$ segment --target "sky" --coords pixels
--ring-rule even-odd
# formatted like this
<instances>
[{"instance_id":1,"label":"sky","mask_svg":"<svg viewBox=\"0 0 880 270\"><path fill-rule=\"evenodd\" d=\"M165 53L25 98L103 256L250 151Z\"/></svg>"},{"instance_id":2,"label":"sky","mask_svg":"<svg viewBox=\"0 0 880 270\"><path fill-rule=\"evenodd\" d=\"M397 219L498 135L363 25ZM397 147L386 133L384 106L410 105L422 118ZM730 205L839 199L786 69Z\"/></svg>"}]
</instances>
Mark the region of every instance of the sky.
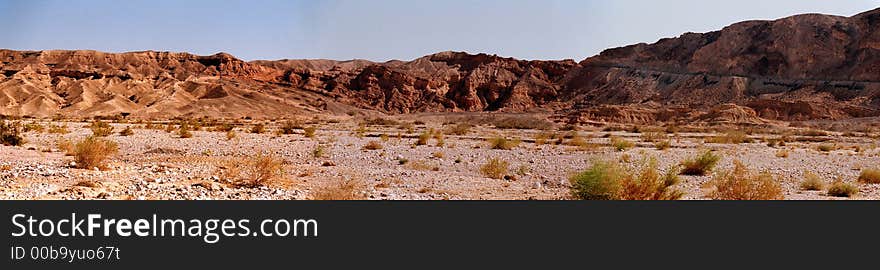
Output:
<instances>
[{"instance_id":1,"label":"sky","mask_svg":"<svg viewBox=\"0 0 880 270\"><path fill-rule=\"evenodd\" d=\"M325 0L190 0L186 1L168 0L0 0L0 48L20 50L87 49L112 52L139 51L145 50L189 52L201 55L227 52L245 60L304 59L328 59L409 60L441 51L460 51L495 54L524 59L583 59L597 54L605 49L643 42L652 43L664 37L675 37L686 32L705 32L717 30L735 22L757 19L774 19L802 13L818 13L848 16L880 7L880 0L747 0L725 1L685 0Z\"/></svg>"}]
</instances>

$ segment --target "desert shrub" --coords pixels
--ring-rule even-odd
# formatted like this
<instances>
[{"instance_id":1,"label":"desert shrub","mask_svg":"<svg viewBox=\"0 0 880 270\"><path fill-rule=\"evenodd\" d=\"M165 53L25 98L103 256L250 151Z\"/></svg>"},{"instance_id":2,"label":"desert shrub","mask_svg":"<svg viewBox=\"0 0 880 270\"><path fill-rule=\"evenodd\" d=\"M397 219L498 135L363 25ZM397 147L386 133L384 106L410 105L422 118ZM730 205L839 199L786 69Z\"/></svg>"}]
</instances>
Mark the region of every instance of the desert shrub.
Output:
<instances>
[{"instance_id":1,"label":"desert shrub","mask_svg":"<svg viewBox=\"0 0 880 270\"><path fill-rule=\"evenodd\" d=\"M711 184L716 189L709 194L711 198L717 200L779 200L783 199L782 189L776 182L771 174L766 172L757 174L753 174L740 162L736 162L733 170L718 173Z\"/></svg>"},{"instance_id":2,"label":"desert shrub","mask_svg":"<svg viewBox=\"0 0 880 270\"><path fill-rule=\"evenodd\" d=\"M800 185L801 189L811 191L822 190L825 185L824 181L816 174L807 170L804 174L804 179Z\"/></svg>"},{"instance_id":3,"label":"desert shrub","mask_svg":"<svg viewBox=\"0 0 880 270\"><path fill-rule=\"evenodd\" d=\"M880 169L863 169L861 172L859 178L858 176L858 181L860 182L874 184L880 184Z\"/></svg>"},{"instance_id":4,"label":"desert shrub","mask_svg":"<svg viewBox=\"0 0 880 270\"><path fill-rule=\"evenodd\" d=\"M24 123L22 130L22 132L34 132L41 133L45 131L45 126L44 126L37 122L29 122L25 124Z\"/></svg>"},{"instance_id":5,"label":"desert shrub","mask_svg":"<svg viewBox=\"0 0 880 270\"><path fill-rule=\"evenodd\" d=\"M94 136L90 136L75 144L73 151L76 165L77 168L86 169L96 168L106 169L105 161L111 156L118 152L118 146L115 142L99 138Z\"/></svg>"},{"instance_id":6,"label":"desert shrub","mask_svg":"<svg viewBox=\"0 0 880 270\"><path fill-rule=\"evenodd\" d=\"M706 138L704 142L711 143L728 144L732 144L751 143L752 141L745 132L741 131L733 130L726 132L722 135Z\"/></svg>"},{"instance_id":7,"label":"desert shrub","mask_svg":"<svg viewBox=\"0 0 880 270\"><path fill-rule=\"evenodd\" d=\"M551 128L554 124L544 119L539 118L530 116L510 116L494 121L493 125L497 128L502 129L539 129L543 130Z\"/></svg>"},{"instance_id":8,"label":"desert shrub","mask_svg":"<svg viewBox=\"0 0 880 270\"><path fill-rule=\"evenodd\" d=\"M315 189L311 197L312 200L362 200L366 199L365 187L366 185L361 181L351 178L349 179L342 179L330 182Z\"/></svg>"},{"instance_id":9,"label":"desert shrub","mask_svg":"<svg viewBox=\"0 0 880 270\"><path fill-rule=\"evenodd\" d=\"M175 125L171 124L167 124L164 130L167 133L171 133L175 131L176 130Z\"/></svg>"},{"instance_id":10,"label":"desert shrub","mask_svg":"<svg viewBox=\"0 0 880 270\"><path fill-rule=\"evenodd\" d=\"M366 125L359 125L357 129L354 130L354 134L353 135L358 138L363 138L368 130Z\"/></svg>"},{"instance_id":11,"label":"desert shrub","mask_svg":"<svg viewBox=\"0 0 880 270\"><path fill-rule=\"evenodd\" d=\"M445 154L442 152L438 152L440 151L432 153L432 157L436 158L441 159L445 157Z\"/></svg>"},{"instance_id":12,"label":"desert shrub","mask_svg":"<svg viewBox=\"0 0 880 270\"><path fill-rule=\"evenodd\" d=\"M226 123L222 123L224 124L219 124L214 126L213 129L216 132L226 132L233 131L235 127L236 126Z\"/></svg>"},{"instance_id":13,"label":"desert shrub","mask_svg":"<svg viewBox=\"0 0 880 270\"><path fill-rule=\"evenodd\" d=\"M390 138L388 134L383 133L382 135L381 133L379 137L381 141L385 142L389 141Z\"/></svg>"},{"instance_id":14,"label":"desert shrub","mask_svg":"<svg viewBox=\"0 0 880 270\"><path fill-rule=\"evenodd\" d=\"M68 134L69 132L68 127L65 125L57 125L53 124L49 126L48 132L54 134Z\"/></svg>"},{"instance_id":15,"label":"desert shrub","mask_svg":"<svg viewBox=\"0 0 880 270\"><path fill-rule=\"evenodd\" d=\"M519 140L510 139L503 137L495 137L490 139L489 140L489 145L491 149L502 150L510 150L516 147L520 144Z\"/></svg>"},{"instance_id":16,"label":"desert shrub","mask_svg":"<svg viewBox=\"0 0 880 270\"><path fill-rule=\"evenodd\" d=\"M178 130L178 132L177 133L180 138L189 138L193 137L193 135L190 131L189 126L186 124L182 124Z\"/></svg>"},{"instance_id":17,"label":"desert shrub","mask_svg":"<svg viewBox=\"0 0 880 270\"><path fill-rule=\"evenodd\" d=\"M130 136L134 134L134 133L130 126L126 126L126 128L119 132L121 133L118 133L122 136Z\"/></svg>"},{"instance_id":18,"label":"desert shrub","mask_svg":"<svg viewBox=\"0 0 880 270\"><path fill-rule=\"evenodd\" d=\"M20 123L2 120L0 120L0 144L10 146L19 146L25 144L25 139L21 135L21 127Z\"/></svg>"},{"instance_id":19,"label":"desert shrub","mask_svg":"<svg viewBox=\"0 0 880 270\"><path fill-rule=\"evenodd\" d=\"M502 179L506 175L508 171L509 163L506 161L496 158L492 158L487 161L487 163L481 166L480 171L484 176L495 179Z\"/></svg>"},{"instance_id":20,"label":"desert shrub","mask_svg":"<svg viewBox=\"0 0 880 270\"><path fill-rule=\"evenodd\" d=\"M374 126L396 126L400 124L399 122L391 119L377 117L375 118L367 119L362 122L363 125Z\"/></svg>"},{"instance_id":21,"label":"desert shrub","mask_svg":"<svg viewBox=\"0 0 880 270\"><path fill-rule=\"evenodd\" d=\"M716 154L711 151L706 151L694 158L686 160L682 162L682 167L681 174L686 175L695 175L700 176L705 175L713 169L721 158L720 156Z\"/></svg>"},{"instance_id":22,"label":"desert shrub","mask_svg":"<svg viewBox=\"0 0 880 270\"><path fill-rule=\"evenodd\" d=\"M302 129L302 125L300 123L293 121L286 121L281 125L280 129L280 133L283 134L287 135L294 134L296 129Z\"/></svg>"},{"instance_id":23,"label":"desert shrub","mask_svg":"<svg viewBox=\"0 0 880 270\"><path fill-rule=\"evenodd\" d=\"M655 148L658 150L665 150L670 148L671 146L671 140L662 140L655 143Z\"/></svg>"},{"instance_id":24,"label":"desert shrub","mask_svg":"<svg viewBox=\"0 0 880 270\"><path fill-rule=\"evenodd\" d=\"M621 200L675 200L680 199L684 194L680 191L670 187L678 183L678 173L675 167L669 169L666 173L662 175L658 172L656 162L651 160L648 165L644 167L638 177L636 177L628 173L624 173L620 183L622 187L616 199Z\"/></svg>"},{"instance_id":25,"label":"desert shrub","mask_svg":"<svg viewBox=\"0 0 880 270\"><path fill-rule=\"evenodd\" d=\"M611 145L614 148L618 151L624 151L635 146L635 143L632 142L628 140L619 138L617 137L610 137Z\"/></svg>"},{"instance_id":26,"label":"desert shrub","mask_svg":"<svg viewBox=\"0 0 880 270\"><path fill-rule=\"evenodd\" d=\"M779 158L785 158L789 157L790 154L788 150L784 149L781 149L776 152L775 156Z\"/></svg>"},{"instance_id":27,"label":"desert shrub","mask_svg":"<svg viewBox=\"0 0 880 270\"><path fill-rule=\"evenodd\" d=\"M251 188L266 186L270 183L283 175L283 159L271 155L259 154L243 162L238 162L231 166L236 168L226 175L227 180L232 182L236 186ZM240 168L242 163L244 168Z\"/></svg>"},{"instance_id":28,"label":"desert shrub","mask_svg":"<svg viewBox=\"0 0 880 270\"><path fill-rule=\"evenodd\" d=\"M312 152L312 156L315 158L322 158L326 156L327 152L325 146L321 145L317 145L313 150Z\"/></svg>"},{"instance_id":29,"label":"desert shrub","mask_svg":"<svg viewBox=\"0 0 880 270\"><path fill-rule=\"evenodd\" d=\"M75 154L75 148L73 143L69 140L61 138L56 143L56 147L61 151L65 153L65 155L70 156L74 156Z\"/></svg>"},{"instance_id":30,"label":"desert shrub","mask_svg":"<svg viewBox=\"0 0 880 270\"><path fill-rule=\"evenodd\" d=\"M424 132L419 135L415 144L416 146L427 145L428 141L431 137L432 136L431 132L427 131L425 132Z\"/></svg>"},{"instance_id":31,"label":"desert shrub","mask_svg":"<svg viewBox=\"0 0 880 270\"><path fill-rule=\"evenodd\" d=\"M571 177L570 181L572 185L571 192L576 199L589 200L677 200L684 194L670 187L678 183L677 173L674 168L669 169L662 177L656 168L656 162L652 161L636 176L628 172L616 164L603 161L597 161L592 163L590 168Z\"/></svg>"},{"instance_id":32,"label":"desert shrub","mask_svg":"<svg viewBox=\"0 0 880 270\"><path fill-rule=\"evenodd\" d=\"M577 132L575 131L571 131L573 132L564 136L566 137L570 137L570 139L564 144L571 146L582 147L586 147L590 146L590 143L582 136Z\"/></svg>"},{"instance_id":33,"label":"desert shrub","mask_svg":"<svg viewBox=\"0 0 880 270\"><path fill-rule=\"evenodd\" d=\"M642 133L641 137L640 135L642 141L645 142L657 142L662 141L667 139L667 138L666 134L659 132L645 132L647 133Z\"/></svg>"},{"instance_id":34,"label":"desert shrub","mask_svg":"<svg viewBox=\"0 0 880 270\"><path fill-rule=\"evenodd\" d=\"M226 139L229 140L235 139L237 135L233 130L230 130L226 132Z\"/></svg>"},{"instance_id":35,"label":"desert shrub","mask_svg":"<svg viewBox=\"0 0 880 270\"><path fill-rule=\"evenodd\" d=\"M364 145L363 149L368 150L376 150L383 149L383 145L377 141L370 141L365 145Z\"/></svg>"},{"instance_id":36,"label":"desert shrub","mask_svg":"<svg viewBox=\"0 0 880 270\"><path fill-rule=\"evenodd\" d=\"M316 133L316 127L310 126L311 127L306 127L303 129L304 133L304 136L308 138L314 138Z\"/></svg>"},{"instance_id":37,"label":"desert shrub","mask_svg":"<svg viewBox=\"0 0 880 270\"><path fill-rule=\"evenodd\" d=\"M265 124L261 123L259 123L254 125L253 125L250 131L252 133L257 134L261 134L265 132Z\"/></svg>"},{"instance_id":38,"label":"desert shrub","mask_svg":"<svg viewBox=\"0 0 880 270\"><path fill-rule=\"evenodd\" d=\"M543 145L549 143L553 143L549 141L549 140L554 137L554 134L547 132L541 132L535 135L535 145L539 145L537 146Z\"/></svg>"},{"instance_id":39,"label":"desert shrub","mask_svg":"<svg viewBox=\"0 0 880 270\"><path fill-rule=\"evenodd\" d=\"M92 131L93 135L93 136L100 137L104 137L108 136L112 134L114 129L109 123L101 121L95 121L90 124L88 128Z\"/></svg>"},{"instance_id":40,"label":"desert shrub","mask_svg":"<svg viewBox=\"0 0 880 270\"><path fill-rule=\"evenodd\" d=\"M817 149L822 152L828 152L836 150L836 146L831 144L822 144L818 146Z\"/></svg>"},{"instance_id":41,"label":"desert shrub","mask_svg":"<svg viewBox=\"0 0 880 270\"><path fill-rule=\"evenodd\" d=\"M838 180L831 184L828 189L827 194L828 196L841 197L851 197L857 195L860 189L855 185Z\"/></svg>"},{"instance_id":42,"label":"desert shrub","mask_svg":"<svg viewBox=\"0 0 880 270\"><path fill-rule=\"evenodd\" d=\"M465 123L459 123L447 129L446 133L453 135L463 136L468 134L473 126L471 124Z\"/></svg>"}]
</instances>

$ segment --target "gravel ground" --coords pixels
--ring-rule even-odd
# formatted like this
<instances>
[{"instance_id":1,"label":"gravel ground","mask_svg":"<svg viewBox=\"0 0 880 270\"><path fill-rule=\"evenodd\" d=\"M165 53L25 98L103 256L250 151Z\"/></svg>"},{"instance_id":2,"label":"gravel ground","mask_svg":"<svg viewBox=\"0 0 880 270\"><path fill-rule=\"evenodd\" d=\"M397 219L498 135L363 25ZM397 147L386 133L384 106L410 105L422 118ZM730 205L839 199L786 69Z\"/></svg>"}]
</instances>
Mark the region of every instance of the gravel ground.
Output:
<instances>
[{"instance_id":1,"label":"gravel ground","mask_svg":"<svg viewBox=\"0 0 880 270\"><path fill-rule=\"evenodd\" d=\"M636 147L621 152L608 147L607 132L580 132L592 142L605 145L588 149L555 145L536 145L529 141L540 131L526 130L497 130L479 126L468 136L446 136L444 146L438 147L432 138L426 146L414 146L415 136L426 127L419 128L412 134L393 128L372 127L361 137L354 135L355 127L343 124L322 125L313 139L298 135L250 134L237 129L237 138L228 141L222 132L193 131L193 138L178 138L176 134L158 130L135 129L134 135L125 137L114 134L107 138L118 143L121 151L109 162L108 171L77 169L70 166L73 159L56 149L58 139L79 140L92 133L81 123L68 123L71 134L26 133L27 144L20 147L0 146L0 199L137 199L142 200L257 199L310 199L318 188L343 179L355 180L362 184L365 198L380 200L537 200L565 199L569 193L567 179L573 173L587 168L592 160L617 160L636 171L649 156L657 159L660 169L669 167L708 149L715 150L724 157L715 171L732 169L734 160L741 161L754 171L766 171L775 175L787 199L806 200L830 200L838 198L828 196L822 191L801 191L799 187L804 171L812 171L829 182L838 178L858 185L861 194L851 199L880 199L880 185L856 183L860 169L880 166L880 158L873 139L857 137L834 137L835 142L844 149L826 153L816 150L817 143L790 143L784 147L791 153L787 158L775 157L779 148L772 148L763 143L739 144L704 144L700 138L709 134L679 134L671 149L659 151L650 143L640 142L639 134L616 132L612 135L638 142ZM228 162L243 162L260 153L278 156L284 160L284 175L266 186L258 188L237 187L220 180L221 173ZM683 176L675 188L685 192L684 200L705 200L710 176ZM510 162L509 179L490 179L480 174L480 166L492 157ZM525 141L513 150L489 150L484 139L497 135L520 138ZM379 141L384 147L378 150L364 150L363 146L371 141ZM326 156L316 159L312 153L319 144L324 145ZM388 141L381 141L378 134L389 134ZM863 149L858 152L848 148L856 144ZM120 124L114 124L117 131L124 127ZM402 166L400 159L409 160Z\"/></svg>"}]
</instances>

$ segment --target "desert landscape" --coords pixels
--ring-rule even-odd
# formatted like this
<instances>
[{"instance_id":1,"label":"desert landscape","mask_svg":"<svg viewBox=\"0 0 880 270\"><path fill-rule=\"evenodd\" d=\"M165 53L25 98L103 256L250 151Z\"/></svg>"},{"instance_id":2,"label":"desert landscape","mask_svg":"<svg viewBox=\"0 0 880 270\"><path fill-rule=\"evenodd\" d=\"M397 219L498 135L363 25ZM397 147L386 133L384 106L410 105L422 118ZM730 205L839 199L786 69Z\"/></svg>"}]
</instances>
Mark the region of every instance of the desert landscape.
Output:
<instances>
[{"instance_id":1,"label":"desert landscape","mask_svg":"<svg viewBox=\"0 0 880 270\"><path fill-rule=\"evenodd\" d=\"M208 56L169 52L21 51L0 49L0 199L231 200L599 200L793 200L880 199L880 46L880 9L848 17L808 14L771 21L746 21L710 33L689 33L651 43L611 49L584 60L525 60L461 52L440 52L410 61L322 60L243 61L223 52Z\"/></svg>"}]
</instances>

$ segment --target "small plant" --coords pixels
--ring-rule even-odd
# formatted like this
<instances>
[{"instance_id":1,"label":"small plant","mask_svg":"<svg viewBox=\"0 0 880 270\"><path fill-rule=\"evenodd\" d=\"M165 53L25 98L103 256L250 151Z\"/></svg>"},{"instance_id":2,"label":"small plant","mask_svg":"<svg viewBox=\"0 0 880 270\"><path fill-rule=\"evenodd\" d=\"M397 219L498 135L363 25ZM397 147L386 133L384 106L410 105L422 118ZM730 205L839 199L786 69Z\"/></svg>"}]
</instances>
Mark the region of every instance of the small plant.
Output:
<instances>
[{"instance_id":1,"label":"small plant","mask_svg":"<svg viewBox=\"0 0 880 270\"><path fill-rule=\"evenodd\" d=\"M106 169L106 165L104 162L112 155L116 154L118 151L118 145L114 142L102 139L94 136L90 136L79 142L74 147L74 157L77 168L86 169L97 168L102 169Z\"/></svg>"},{"instance_id":2,"label":"small plant","mask_svg":"<svg viewBox=\"0 0 880 270\"><path fill-rule=\"evenodd\" d=\"M21 135L21 127L20 123L16 122L8 122L4 120L0 120L0 145L15 146L19 146L25 144L25 139Z\"/></svg>"},{"instance_id":3,"label":"small plant","mask_svg":"<svg viewBox=\"0 0 880 270\"><path fill-rule=\"evenodd\" d=\"M229 140L235 139L237 135L234 130L230 130L226 132L226 139Z\"/></svg>"},{"instance_id":4,"label":"small plant","mask_svg":"<svg viewBox=\"0 0 880 270\"><path fill-rule=\"evenodd\" d=\"M64 152L66 156L74 156L75 154L75 148L73 143L69 140L61 138L56 142L56 146L60 151Z\"/></svg>"},{"instance_id":5,"label":"small plant","mask_svg":"<svg viewBox=\"0 0 880 270\"><path fill-rule=\"evenodd\" d=\"M254 125L253 125L250 131L252 133L257 134L261 134L265 132L265 124L261 123L259 123Z\"/></svg>"},{"instance_id":6,"label":"small plant","mask_svg":"<svg viewBox=\"0 0 880 270\"><path fill-rule=\"evenodd\" d=\"M616 137L612 137L610 138L611 144L611 146L617 150L618 151L624 151L635 146L635 143L632 142L628 140L623 139Z\"/></svg>"},{"instance_id":7,"label":"small plant","mask_svg":"<svg viewBox=\"0 0 880 270\"><path fill-rule=\"evenodd\" d=\"M370 141L365 145L364 145L363 149L368 150L376 150L383 149L383 145L377 141Z\"/></svg>"},{"instance_id":8,"label":"small plant","mask_svg":"<svg viewBox=\"0 0 880 270\"><path fill-rule=\"evenodd\" d=\"M828 189L827 194L828 196L839 197L853 197L859 193L859 188L852 184L839 180L831 184Z\"/></svg>"},{"instance_id":9,"label":"small plant","mask_svg":"<svg viewBox=\"0 0 880 270\"><path fill-rule=\"evenodd\" d=\"M661 151L669 149L671 146L671 140L662 140L655 143L655 147L657 150L661 150Z\"/></svg>"},{"instance_id":10,"label":"small plant","mask_svg":"<svg viewBox=\"0 0 880 270\"><path fill-rule=\"evenodd\" d=\"M604 161L593 162L590 168L573 176L569 179L572 184L571 192L575 198L583 200L676 200L683 196L681 192L670 187L678 183L677 173L674 168L670 168L662 177L656 169L656 162L651 160L638 176L628 172L616 164Z\"/></svg>"},{"instance_id":11,"label":"small plant","mask_svg":"<svg viewBox=\"0 0 880 270\"><path fill-rule=\"evenodd\" d=\"M134 134L134 133L130 126L126 126L126 128L121 131L120 131L119 135L122 136L130 136Z\"/></svg>"},{"instance_id":12,"label":"small plant","mask_svg":"<svg viewBox=\"0 0 880 270\"><path fill-rule=\"evenodd\" d=\"M321 145L317 145L313 150L312 152L312 156L315 158L322 158L326 156L326 150L325 146Z\"/></svg>"},{"instance_id":13,"label":"small plant","mask_svg":"<svg viewBox=\"0 0 880 270\"><path fill-rule=\"evenodd\" d=\"M719 155L715 154L711 151L706 151L692 159L685 160L682 164L681 175L690 175L701 176L705 175L713 169L721 158Z\"/></svg>"},{"instance_id":14,"label":"small plant","mask_svg":"<svg viewBox=\"0 0 880 270\"><path fill-rule=\"evenodd\" d=\"M489 140L489 145L491 149L502 150L510 150L516 147L520 144L520 141L506 138L504 137L494 137Z\"/></svg>"},{"instance_id":15,"label":"small plant","mask_svg":"<svg viewBox=\"0 0 880 270\"><path fill-rule=\"evenodd\" d=\"M431 137L432 136L431 133L426 131L427 132L424 132L419 135L415 144L417 146L427 145L428 141Z\"/></svg>"},{"instance_id":16,"label":"small plant","mask_svg":"<svg viewBox=\"0 0 880 270\"><path fill-rule=\"evenodd\" d=\"M641 137L641 141L650 143L663 141L667 139L667 135L663 133L659 132L645 132L647 133L642 133Z\"/></svg>"},{"instance_id":17,"label":"small plant","mask_svg":"<svg viewBox=\"0 0 880 270\"><path fill-rule=\"evenodd\" d=\"M705 142L709 143L728 144L734 144L751 143L752 139L744 132L735 130L731 130L722 135L706 138Z\"/></svg>"},{"instance_id":18,"label":"small plant","mask_svg":"<svg viewBox=\"0 0 880 270\"><path fill-rule=\"evenodd\" d=\"M259 154L243 162L236 163L238 164L245 164L244 169L238 168L231 170L226 176L227 180L232 181L234 185L242 187L253 188L266 186L272 181L283 175L283 159L271 155Z\"/></svg>"},{"instance_id":19,"label":"small plant","mask_svg":"<svg viewBox=\"0 0 880 270\"><path fill-rule=\"evenodd\" d=\"M432 156L435 158L441 159L445 157L445 154L442 152L438 152L440 151L432 153Z\"/></svg>"},{"instance_id":20,"label":"small plant","mask_svg":"<svg viewBox=\"0 0 880 270\"><path fill-rule=\"evenodd\" d=\"M319 187L314 191L311 197L312 200L362 200L366 199L366 195L364 191L366 185L361 181L352 178L348 179L340 179Z\"/></svg>"},{"instance_id":21,"label":"small plant","mask_svg":"<svg viewBox=\"0 0 880 270\"><path fill-rule=\"evenodd\" d=\"M591 144L582 136L577 132L576 131L572 131L570 137L569 135L570 139L566 142L565 143L566 145L573 146L581 148L585 148L590 146Z\"/></svg>"},{"instance_id":22,"label":"small plant","mask_svg":"<svg viewBox=\"0 0 880 270\"><path fill-rule=\"evenodd\" d=\"M827 152L834 151L836 148L837 147L831 144L822 144L817 147L817 149L821 152Z\"/></svg>"},{"instance_id":23,"label":"small plant","mask_svg":"<svg viewBox=\"0 0 880 270\"><path fill-rule=\"evenodd\" d=\"M314 138L316 133L316 127L311 126L303 128L305 138Z\"/></svg>"},{"instance_id":24,"label":"small plant","mask_svg":"<svg viewBox=\"0 0 880 270\"><path fill-rule=\"evenodd\" d=\"M788 150L784 149L781 149L776 152L775 156L779 158L785 158L789 157L790 154Z\"/></svg>"},{"instance_id":25,"label":"small plant","mask_svg":"<svg viewBox=\"0 0 880 270\"><path fill-rule=\"evenodd\" d=\"M807 170L804 174L804 179L800 186L802 190L813 191L822 190L825 185L824 181L816 174Z\"/></svg>"},{"instance_id":26,"label":"small plant","mask_svg":"<svg viewBox=\"0 0 880 270\"><path fill-rule=\"evenodd\" d=\"M190 132L189 127L187 124L182 124L179 129L177 133L177 135L181 138L189 138L193 137L193 134Z\"/></svg>"},{"instance_id":27,"label":"small plant","mask_svg":"<svg viewBox=\"0 0 880 270\"><path fill-rule=\"evenodd\" d=\"M784 199L781 188L770 173L751 174L742 162L735 162L733 170L718 173L712 183L715 189L710 195L711 198L717 200L779 200Z\"/></svg>"},{"instance_id":28,"label":"small plant","mask_svg":"<svg viewBox=\"0 0 880 270\"><path fill-rule=\"evenodd\" d=\"M384 142L388 142L389 141L389 137L388 134L382 133L384 134L381 134L379 138L380 138L380 140Z\"/></svg>"},{"instance_id":29,"label":"small plant","mask_svg":"<svg viewBox=\"0 0 880 270\"><path fill-rule=\"evenodd\" d=\"M22 132L34 132L41 133L45 131L45 127L39 123L35 122L29 122L24 125L22 129Z\"/></svg>"},{"instance_id":30,"label":"small plant","mask_svg":"<svg viewBox=\"0 0 880 270\"><path fill-rule=\"evenodd\" d=\"M490 178L497 179L501 179L507 174L509 163L503 160L495 158L492 158L485 164L480 168L481 173L486 176Z\"/></svg>"},{"instance_id":31,"label":"small plant","mask_svg":"<svg viewBox=\"0 0 880 270\"><path fill-rule=\"evenodd\" d=\"M470 131L470 130L473 126L470 124L464 123L460 123L451 127L446 131L448 134L462 136L466 135L471 132Z\"/></svg>"},{"instance_id":32,"label":"small plant","mask_svg":"<svg viewBox=\"0 0 880 270\"><path fill-rule=\"evenodd\" d=\"M858 181L863 183L876 184L880 184L880 169L863 169L860 174Z\"/></svg>"},{"instance_id":33,"label":"small plant","mask_svg":"<svg viewBox=\"0 0 880 270\"><path fill-rule=\"evenodd\" d=\"M65 125L55 125L53 124L49 126L48 132L52 134L68 134L69 132L68 127Z\"/></svg>"},{"instance_id":34,"label":"small plant","mask_svg":"<svg viewBox=\"0 0 880 270\"><path fill-rule=\"evenodd\" d=\"M92 131L93 135L93 136L100 137L104 137L108 136L112 134L114 129L109 123L101 121L95 121L90 124L88 128Z\"/></svg>"},{"instance_id":35,"label":"small plant","mask_svg":"<svg viewBox=\"0 0 880 270\"><path fill-rule=\"evenodd\" d=\"M399 166L400 165L405 165L410 161L407 159L402 157L398 157L400 158L397 158Z\"/></svg>"},{"instance_id":36,"label":"small plant","mask_svg":"<svg viewBox=\"0 0 880 270\"><path fill-rule=\"evenodd\" d=\"M294 134L296 129L302 129L302 125L300 123L292 121L286 121L281 125L280 129L280 133L286 135Z\"/></svg>"}]
</instances>

